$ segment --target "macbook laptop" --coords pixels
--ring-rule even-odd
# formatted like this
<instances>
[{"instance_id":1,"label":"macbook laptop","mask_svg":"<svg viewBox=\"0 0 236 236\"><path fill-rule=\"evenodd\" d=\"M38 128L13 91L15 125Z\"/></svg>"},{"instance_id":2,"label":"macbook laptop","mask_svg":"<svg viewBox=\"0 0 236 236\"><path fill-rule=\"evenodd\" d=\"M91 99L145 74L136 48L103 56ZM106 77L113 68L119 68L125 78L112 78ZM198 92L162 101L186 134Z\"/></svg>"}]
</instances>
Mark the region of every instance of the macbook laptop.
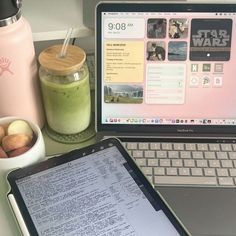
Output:
<instances>
[{"instance_id":1,"label":"macbook laptop","mask_svg":"<svg viewBox=\"0 0 236 236\"><path fill-rule=\"evenodd\" d=\"M136 160L156 189L160 191L193 235L236 235L236 175L235 171L236 165L236 97L235 93L236 83L235 75L236 71L236 4L168 3L146 2L113 2L101 2L96 9L96 54L97 96L96 124L98 139L113 136L120 138L130 153ZM137 146L142 150L134 150ZM187 181L185 177L190 174Z\"/></svg>"}]
</instances>

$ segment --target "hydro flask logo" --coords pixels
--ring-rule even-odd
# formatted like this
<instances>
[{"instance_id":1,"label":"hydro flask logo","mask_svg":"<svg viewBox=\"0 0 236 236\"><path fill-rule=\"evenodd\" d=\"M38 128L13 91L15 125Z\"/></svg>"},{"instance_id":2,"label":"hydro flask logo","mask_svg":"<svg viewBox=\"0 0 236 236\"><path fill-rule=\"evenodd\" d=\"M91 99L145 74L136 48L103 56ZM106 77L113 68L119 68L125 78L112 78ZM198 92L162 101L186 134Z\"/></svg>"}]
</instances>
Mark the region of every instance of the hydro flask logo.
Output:
<instances>
[{"instance_id":1,"label":"hydro flask logo","mask_svg":"<svg viewBox=\"0 0 236 236\"><path fill-rule=\"evenodd\" d=\"M11 65L11 61L7 58L2 57L1 59L0 57L0 78L4 73L8 73L12 75L15 74L11 71L10 67Z\"/></svg>"}]
</instances>

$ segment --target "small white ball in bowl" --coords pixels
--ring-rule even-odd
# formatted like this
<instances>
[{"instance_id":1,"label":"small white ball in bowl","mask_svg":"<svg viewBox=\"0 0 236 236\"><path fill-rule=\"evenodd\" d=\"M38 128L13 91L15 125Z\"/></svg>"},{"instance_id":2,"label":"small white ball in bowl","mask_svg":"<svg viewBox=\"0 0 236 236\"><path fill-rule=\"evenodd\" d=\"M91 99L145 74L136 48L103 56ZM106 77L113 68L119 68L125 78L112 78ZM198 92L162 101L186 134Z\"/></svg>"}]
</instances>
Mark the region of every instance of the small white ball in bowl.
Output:
<instances>
[{"instance_id":1,"label":"small white ball in bowl","mask_svg":"<svg viewBox=\"0 0 236 236\"><path fill-rule=\"evenodd\" d=\"M27 166L35 163L45 159L45 145L41 130L38 126L30 121L16 117L8 116L10 117L0 117L0 127L3 127L4 127L4 131L0 128L0 146L1 150L0 167L0 177L1 181L6 187L6 177L9 172L13 170L18 168ZM20 150L24 148L26 150Z\"/></svg>"}]
</instances>

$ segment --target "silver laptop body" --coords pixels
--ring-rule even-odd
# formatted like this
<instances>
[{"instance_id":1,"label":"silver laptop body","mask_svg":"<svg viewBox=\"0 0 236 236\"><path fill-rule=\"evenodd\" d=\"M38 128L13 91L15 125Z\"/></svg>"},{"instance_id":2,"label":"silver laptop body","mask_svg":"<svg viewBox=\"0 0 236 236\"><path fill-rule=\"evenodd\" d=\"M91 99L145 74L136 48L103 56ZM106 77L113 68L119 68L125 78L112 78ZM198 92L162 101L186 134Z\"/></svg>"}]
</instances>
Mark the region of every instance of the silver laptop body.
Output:
<instances>
[{"instance_id":1,"label":"silver laptop body","mask_svg":"<svg viewBox=\"0 0 236 236\"><path fill-rule=\"evenodd\" d=\"M146 1L140 2L116 2L112 1L99 4L96 9L96 74L97 78L96 97L96 126L98 139L114 136L125 142L140 141L142 142L163 139L173 142L183 139L187 142L192 140L201 141L213 140L224 142L234 143L236 139L236 82L235 78L236 68L236 4L232 3L210 4L202 3L162 3L155 1L151 3ZM220 187L169 186L156 186L173 209L189 230L193 236L208 235L220 236L236 235L236 187L231 187L224 188ZM185 23L185 33L171 31L171 24L176 25ZM160 51L153 53L153 44ZM156 28L159 23L164 29Z\"/></svg>"}]
</instances>

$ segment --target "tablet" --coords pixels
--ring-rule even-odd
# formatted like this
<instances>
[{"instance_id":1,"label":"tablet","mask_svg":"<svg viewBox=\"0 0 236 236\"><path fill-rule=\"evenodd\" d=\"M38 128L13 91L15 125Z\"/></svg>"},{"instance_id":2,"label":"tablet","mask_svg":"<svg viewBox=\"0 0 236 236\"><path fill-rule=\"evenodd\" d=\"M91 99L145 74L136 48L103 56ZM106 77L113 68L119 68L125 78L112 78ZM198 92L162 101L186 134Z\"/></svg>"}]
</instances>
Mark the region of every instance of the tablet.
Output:
<instances>
[{"instance_id":1,"label":"tablet","mask_svg":"<svg viewBox=\"0 0 236 236\"><path fill-rule=\"evenodd\" d=\"M23 235L34 235L57 236L63 235L74 236L147 236L166 235L170 236L183 235L190 235L178 218L175 215L164 200L159 193L155 191L150 183L118 140L114 138L109 138L86 148L75 150L63 155L55 157L28 167L12 171L7 178L11 188L8 198L13 211L21 229Z\"/></svg>"}]
</instances>

